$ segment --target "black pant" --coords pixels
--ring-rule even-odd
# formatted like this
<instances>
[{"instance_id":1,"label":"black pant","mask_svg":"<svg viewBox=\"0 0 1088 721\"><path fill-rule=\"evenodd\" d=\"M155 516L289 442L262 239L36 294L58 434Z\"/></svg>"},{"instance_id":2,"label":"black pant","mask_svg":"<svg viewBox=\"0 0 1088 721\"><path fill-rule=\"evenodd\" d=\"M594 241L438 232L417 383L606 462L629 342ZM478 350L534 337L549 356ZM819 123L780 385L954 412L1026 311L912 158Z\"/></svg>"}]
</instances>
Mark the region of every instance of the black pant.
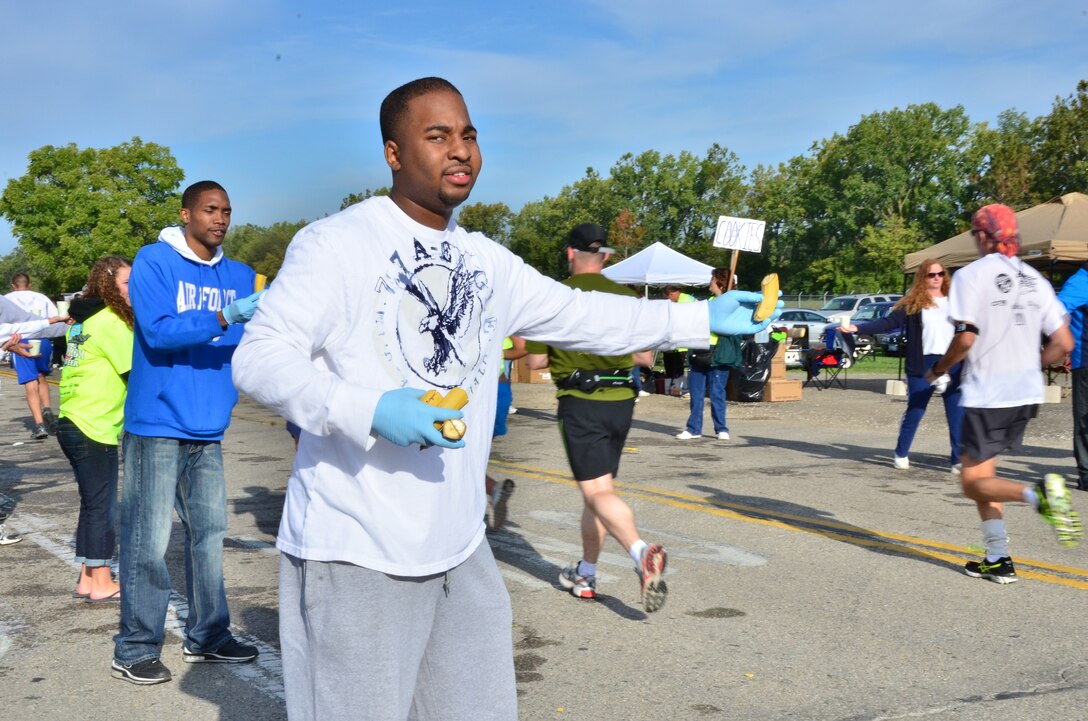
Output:
<instances>
[{"instance_id":1,"label":"black pant","mask_svg":"<svg viewBox=\"0 0 1088 721\"><path fill-rule=\"evenodd\" d=\"M1078 487L1082 490L1088 490L1088 368L1080 368L1072 371L1072 375L1074 431L1074 454L1078 470Z\"/></svg>"}]
</instances>

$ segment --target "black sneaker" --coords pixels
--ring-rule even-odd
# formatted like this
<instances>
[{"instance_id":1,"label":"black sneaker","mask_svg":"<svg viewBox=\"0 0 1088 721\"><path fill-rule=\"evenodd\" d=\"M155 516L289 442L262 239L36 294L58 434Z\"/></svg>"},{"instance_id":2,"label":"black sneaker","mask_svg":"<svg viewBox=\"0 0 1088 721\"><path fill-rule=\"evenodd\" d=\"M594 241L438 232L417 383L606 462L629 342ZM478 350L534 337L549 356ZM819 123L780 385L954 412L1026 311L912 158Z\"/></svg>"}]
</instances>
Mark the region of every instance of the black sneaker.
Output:
<instances>
[{"instance_id":1,"label":"black sneaker","mask_svg":"<svg viewBox=\"0 0 1088 721\"><path fill-rule=\"evenodd\" d=\"M206 652L200 653L191 651L187 646L183 646L183 660L187 663L245 663L254 661L258 655L257 647L240 643L236 639L232 638L214 652Z\"/></svg>"},{"instance_id":2,"label":"black sneaker","mask_svg":"<svg viewBox=\"0 0 1088 721\"><path fill-rule=\"evenodd\" d=\"M49 437L48 430L45 425L41 424L37 424L31 433L32 440L41 440Z\"/></svg>"},{"instance_id":3,"label":"black sneaker","mask_svg":"<svg viewBox=\"0 0 1088 721\"><path fill-rule=\"evenodd\" d=\"M157 658L137 662L130 665L124 665L114 659L111 666L111 675L138 685L151 685L170 681L172 677L170 670Z\"/></svg>"},{"instance_id":4,"label":"black sneaker","mask_svg":"<svg viewBox=\"0 0 1088 721\"><path fill-rule=\"evenodd\" d=\"M984 578L1000 584L1008 584L1018 580L1011 557L1003 557L994 562L988 562L985 558L980 561L970 561L965 565L964 570L967 575L977 578Z\"/></svg>"},{"instance_id":5,"label":"black sneaker","mask_svg":"<svg viewBox=\"0 0 1088 721\"><path fill-rule=\"evenodd\" d=\"M42 408L43 424L50 434L56 434L58 420L51 408Z\"/></svg>"}]
</instances>

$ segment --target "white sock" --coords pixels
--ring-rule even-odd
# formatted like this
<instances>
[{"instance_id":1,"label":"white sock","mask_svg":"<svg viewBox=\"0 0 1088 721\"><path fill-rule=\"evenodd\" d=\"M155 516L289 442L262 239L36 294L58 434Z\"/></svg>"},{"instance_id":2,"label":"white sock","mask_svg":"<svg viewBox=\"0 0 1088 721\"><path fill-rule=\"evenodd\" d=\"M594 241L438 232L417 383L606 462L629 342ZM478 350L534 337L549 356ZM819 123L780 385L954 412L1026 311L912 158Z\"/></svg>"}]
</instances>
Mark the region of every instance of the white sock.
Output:
<instances>
[{"instance_id":1,"label":"white sock","mask_svg":"<svg viewBox=\"0 0 1088 721\"><path fill-rule=\"evenodd\" d=\"M584 577L596 575L596 563L591 564L581 559L576 570L577 574Z\"/></svg>"},{"instance_id":2,"label":"white sock","mask_svg":"<svg viewBox=\"0 0 1088 721\"><path fill-rule=\"evenodd\" d=\"M1005 528L1004 519L993 519L981 522L983 538L987 562L993 562L1001 558L1009 556L1008 545L1008 537Z\"/></svg>"},{"instance_id":3,"label":"white sock","mask_svg":"<svg viewBox=\"0 0 1088 721\"><path fill-rule=\"evenodd\" d=\"M1039 501L1036 489L1036 487L1031 485L1025 485L1022 492L1022 495L1024 502L1030 505L1034 508L1038 510L1039 506Z\"/></svg>"},{"instance_id":4,"label":"white sock","mask_svg":"<svg viewBox=\"0 0 1088 721\"><path fill-rule=\"evenodd\" d=\"M629 553L637 567L640 563L643 549L647 548L648 544L639 539L634 542L629 550Z\"/></svg>"}]
</instances>

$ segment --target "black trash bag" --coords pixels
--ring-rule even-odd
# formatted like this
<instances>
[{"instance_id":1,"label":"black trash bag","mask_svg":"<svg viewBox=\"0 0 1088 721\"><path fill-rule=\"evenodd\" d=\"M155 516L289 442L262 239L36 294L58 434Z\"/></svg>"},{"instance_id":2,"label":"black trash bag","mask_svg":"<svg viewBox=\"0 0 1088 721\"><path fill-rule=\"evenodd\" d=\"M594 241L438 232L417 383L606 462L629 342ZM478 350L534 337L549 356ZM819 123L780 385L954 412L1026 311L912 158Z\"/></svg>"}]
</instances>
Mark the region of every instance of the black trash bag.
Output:
<instances>
[{"instance_id":1,"label":"black trash bag","mask_svg":"<svg viewBox=\"0 0 1088 721\"><path fill-rule=\"evenodd\" d=\"M761 402L763 398L764 388L769 377L771 363L777 351L779 343L773 340L766 343L759 343L752 340L745 340L742 345L741 351L742 359L742 366L731 373L734 379L734 386L737 402Z\"/></svg>"}]
</instances>

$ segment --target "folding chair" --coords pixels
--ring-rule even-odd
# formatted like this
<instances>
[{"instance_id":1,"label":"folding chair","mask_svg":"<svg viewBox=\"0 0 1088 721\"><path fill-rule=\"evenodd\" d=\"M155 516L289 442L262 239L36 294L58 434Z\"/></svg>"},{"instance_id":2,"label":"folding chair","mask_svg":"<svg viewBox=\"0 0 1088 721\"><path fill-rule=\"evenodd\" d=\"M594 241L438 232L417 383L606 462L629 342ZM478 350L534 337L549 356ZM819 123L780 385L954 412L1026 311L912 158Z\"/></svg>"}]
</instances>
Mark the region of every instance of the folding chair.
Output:
<instances>
[{"instance_id":1,"label":"folding chair","mask_svg":"<svg viewBox=\"0 0 1088 721\"><path fill-rule=\"evenodd\" d=\"M840 374L845 373L849 365L845 360L849 357L840 347L830 349L816 349L808 351L803 364L807 374L805 385L812 385L821 390L837 385L845 390L845 376L840 379Z\"/></svg>"}]
</instances>

